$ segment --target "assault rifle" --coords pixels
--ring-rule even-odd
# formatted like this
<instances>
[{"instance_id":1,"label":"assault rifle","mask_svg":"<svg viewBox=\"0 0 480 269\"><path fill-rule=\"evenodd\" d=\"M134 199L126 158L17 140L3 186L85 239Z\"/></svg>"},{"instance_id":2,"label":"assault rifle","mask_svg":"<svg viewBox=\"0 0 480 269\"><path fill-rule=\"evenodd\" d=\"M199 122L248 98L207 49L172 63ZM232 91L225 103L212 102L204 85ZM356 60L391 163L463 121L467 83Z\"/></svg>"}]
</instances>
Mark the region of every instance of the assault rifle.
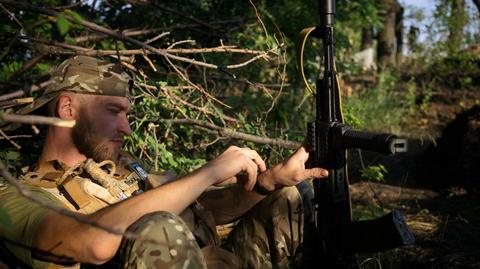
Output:
<instances>
[{"instance_id":1,"label":"assault rifle","mask_svg":"<svg viewBox=\"0 0 480 269\"><path fill-rule=\"evenodd\" d=\"M316 81L316 120L308 124L307 143L307 149L310 153L309 163L311 167L322 167L328 169L329 173L328 179L314 180L314 221L305 232L304 253L302 263L302 268L358 268L357 253L375 252L412 244L415 240L401 214L395 210L376 220L352 222L351 207L346 166L346 149L356 148L368 150L386 154L392 154L406 151L407 144L405 139L399 139L391 134L377 134L358 131L344 124L342 119L339 86L334 61L334 36L335 4L334 0L319 0L321 23L318 27L305 29L301 32L304 37L302 41L299 66L304 80L303 67L303 48L309 32L323 41L323 76Z\"/></svg>"}]
</instances>

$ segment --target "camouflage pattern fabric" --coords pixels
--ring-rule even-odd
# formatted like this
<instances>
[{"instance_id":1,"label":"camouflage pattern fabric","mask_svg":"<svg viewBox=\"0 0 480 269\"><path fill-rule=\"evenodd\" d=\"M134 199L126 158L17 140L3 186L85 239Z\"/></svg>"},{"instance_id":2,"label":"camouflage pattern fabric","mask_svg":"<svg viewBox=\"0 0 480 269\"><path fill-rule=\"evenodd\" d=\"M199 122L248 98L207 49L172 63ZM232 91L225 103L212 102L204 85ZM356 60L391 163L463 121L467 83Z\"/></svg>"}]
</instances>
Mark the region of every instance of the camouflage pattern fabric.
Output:
<instances>
[{"instance_id":1,"label":"camouflage pattern fabric","mask_svg":"<svg viewBox=\"0 0 480 269\"><path fill-rule=\"evenodd\" d=\"M300 264L301 258L299 254L303 236L303 217L302 200L298 190L294 187L288 187L275 192L270 195L253 208L252 211L239 221L239 222L229 235L226 242L223 247L236 254L242 262L241 268L296 268Z\"/></svg>"},{"instance_id":2,"label":"camouflage pattern fabric","mask_svg":"<svg viewBox=\"0 0 480 269\"><path fill-rule=\"evenodd\" d=\"M111 260L105 264L97 266L89 265L82 265L82 268L100 268L104 269L109 268L150 269L150 268L161 269L199 269L206 268L204 257L193 235L181 218L171 213L162 211L148 214L144 216L130 226L127 231L137 234L145 238L153 239L154 242L139 240L124 239L116 256Z\"/></svg>"},{"instance_id":3,"label":"camouflage pattern fabric","mask_svg":"<svg viewBox=\"0 0 480 269\"><path fill-rule=\"evenodd\" d=\"M158 212L146 215L129 227L128 231L152 238L166 244L164 245L139 241L125 240L120 249L120 255L123 259L123 268L139 269L146 268L154 268L158 269L171 268L171 269L206 268L205 261L201 251L193 235L180 217L168 212Z\"/></svg>"},{"instance_id":4,"label":"camouflage pattern fabric","mask_svg":"<svg viewBox=\"0 0 480 269\"><path fill-rule=\"evenodd\" d=\"M128 74L122 71L120 65L92 57L86 56L76 56L62 62L51 74L52 83L47 87L42 96L35 100L35 102L23 108L16 113L21 114L28 114L41 107L57 97L60 92L66 91L85 94L130 97L130 92L133 82Z\"/></svg>"}]
</instances>

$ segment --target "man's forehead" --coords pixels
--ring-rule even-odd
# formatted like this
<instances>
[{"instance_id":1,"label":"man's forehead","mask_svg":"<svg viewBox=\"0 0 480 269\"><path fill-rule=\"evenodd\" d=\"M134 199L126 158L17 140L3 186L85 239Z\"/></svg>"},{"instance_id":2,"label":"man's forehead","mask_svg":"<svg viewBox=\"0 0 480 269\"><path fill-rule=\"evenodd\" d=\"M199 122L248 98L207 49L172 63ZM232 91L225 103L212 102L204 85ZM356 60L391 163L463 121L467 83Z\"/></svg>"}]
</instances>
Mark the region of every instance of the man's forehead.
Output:
<instances>
[{"instance_id":1,"label":"man's forehead","mask_svg":"<svg viewBox=\"0 0 480 269\"><path fill-rule=\"evenodd\" d=\"M127 97L115 96L103 96L97 95L96 98L98 103L104 106L115 106L125 110L130 110L131 105L130 101Z\"/></svg>"}]
</instances>

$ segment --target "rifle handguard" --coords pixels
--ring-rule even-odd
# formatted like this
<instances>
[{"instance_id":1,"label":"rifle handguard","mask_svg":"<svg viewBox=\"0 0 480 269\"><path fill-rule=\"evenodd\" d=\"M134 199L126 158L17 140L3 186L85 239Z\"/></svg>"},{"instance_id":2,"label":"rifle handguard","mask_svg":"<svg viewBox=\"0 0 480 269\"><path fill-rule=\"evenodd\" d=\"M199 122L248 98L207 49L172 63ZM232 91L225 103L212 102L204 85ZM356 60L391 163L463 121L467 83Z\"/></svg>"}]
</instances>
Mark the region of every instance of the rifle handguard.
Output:
<instances>
[{"instance_id":1,"label":"rifle handguard","mask_svg":"<svg viewBox=\"0 0 480 269\"><path fill-rule=\"evenodd\" d=\"M398 139L395 135L382 133L381 134L359 131L348 129L343 132L341 140L342 142L342 147L345 149L356 148L373 151L389 155L401 152L407 152L407 143L406 139Z\"/></svg>"}]
</instances>

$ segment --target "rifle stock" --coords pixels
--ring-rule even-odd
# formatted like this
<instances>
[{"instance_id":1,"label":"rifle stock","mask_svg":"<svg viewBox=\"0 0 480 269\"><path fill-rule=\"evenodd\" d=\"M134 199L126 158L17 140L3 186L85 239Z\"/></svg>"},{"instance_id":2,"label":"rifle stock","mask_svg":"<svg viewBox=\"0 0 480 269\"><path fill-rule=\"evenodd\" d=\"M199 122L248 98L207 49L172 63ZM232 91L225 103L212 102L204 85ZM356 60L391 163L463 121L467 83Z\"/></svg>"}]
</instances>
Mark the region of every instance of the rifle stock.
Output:
<instances>
[{"instance_id":1,"label":"rifle stock","mask_svg":"<svg viewBox=\"0 0 480 269\"><path fill-rule=\"evenodd\" d=\"M386 154L393 154L399 152L405 152L407 145L406 140L397 138L391 134L376 134L354 130L351 126L344 125L340 105L340 93L336 75L334 59L334 38L335 4L334 0L320 0L320 8L321 24L312 32L322 40L324 57L323 68L323 74L316 84L316 118L314 122L309 123L306 143L307 149L310 153L309 165L313 167L322 167L329 170L329 177L325 180L314 180L314 224L305 226L304 249L302 264L302 268L358 268L357 253L374 252L390 249L406 245L413 244L415 240L401 214L395 210L379 219L357 222L352 222L351 205L346 166L347 160L346 149L355 148L370 150Z\"/></svg>"}]
</instances>

